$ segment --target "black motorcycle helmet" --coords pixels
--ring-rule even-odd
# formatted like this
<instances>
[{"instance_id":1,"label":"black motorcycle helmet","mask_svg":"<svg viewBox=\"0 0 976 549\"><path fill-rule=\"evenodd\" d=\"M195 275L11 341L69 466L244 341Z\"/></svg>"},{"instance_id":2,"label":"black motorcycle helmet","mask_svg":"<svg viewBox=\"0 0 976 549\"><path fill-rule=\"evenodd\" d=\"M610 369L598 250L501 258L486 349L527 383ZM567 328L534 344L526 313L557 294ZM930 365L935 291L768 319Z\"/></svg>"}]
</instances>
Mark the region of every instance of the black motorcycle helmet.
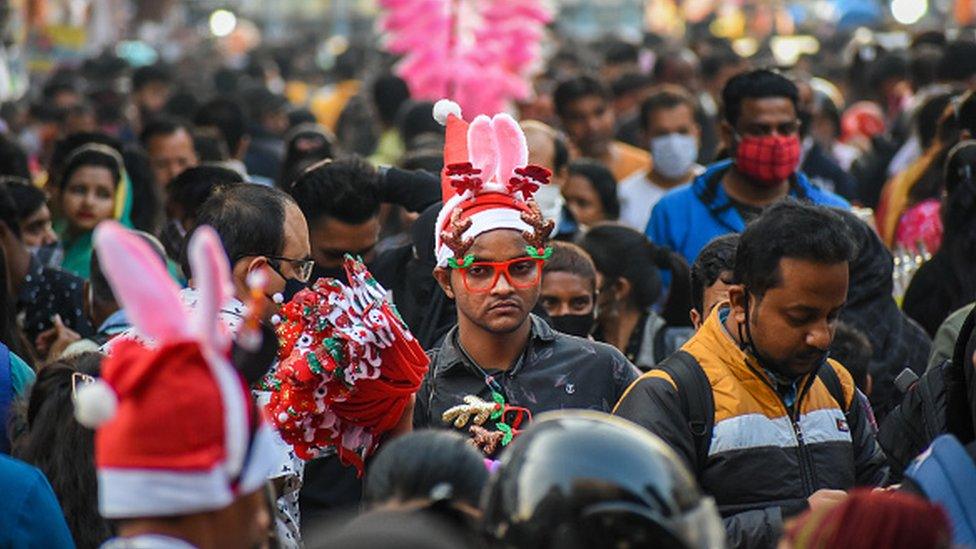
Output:
<instances>
[{"instance_id":1,"label":"black motorcycle helmet","mask_svg":"<svg viewBox=\"0 0 976 549\"><path fill-rule=\"evenodd\" d=\"M489 536L505 547L516 549L637 548L653 547L665 549L720 548L725 546L725 532L713 500L701 494L694 479L674 452L659 438L629 421L598 412L574 411L543 414L505 450L497 474L490 480L483 500L484 526Z\"/></svg>"}]
</instances>

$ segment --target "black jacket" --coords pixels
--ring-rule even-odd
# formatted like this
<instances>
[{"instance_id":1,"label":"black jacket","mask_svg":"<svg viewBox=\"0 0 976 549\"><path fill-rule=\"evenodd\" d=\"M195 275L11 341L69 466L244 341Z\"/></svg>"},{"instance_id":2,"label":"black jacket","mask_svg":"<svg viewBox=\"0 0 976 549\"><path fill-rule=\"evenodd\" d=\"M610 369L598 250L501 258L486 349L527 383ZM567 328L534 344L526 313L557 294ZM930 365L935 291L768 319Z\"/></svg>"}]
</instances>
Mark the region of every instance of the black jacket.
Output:
<instances>
[{"instance_id":1,"label":"black jacket","mask_svg":"<svg viewBox=\"0 0 976 549\"><path fill-rule=\"evenodd\" d=\"M414 428L453 428L452 424L444 421L443 414L450 408L464 403L464 396L473 395L492 403L492 392L484 374L490 375L501 389L508 404L526 408L533 414L562 409L589 409L609 412L628 386L639 376L639 371L617 350L611 346L556 332L542 319L531 314L532 327L529 342L519 362L507 371L483 371L468 358L457 342L457 328L450 330L440 347L429 352L431 359L429 370L417 394L414 416ZM466 424L459 429L466 435L471 424ZM491 421L483 425L490 430L495 430Z\"/></svg>"}]
</instances>

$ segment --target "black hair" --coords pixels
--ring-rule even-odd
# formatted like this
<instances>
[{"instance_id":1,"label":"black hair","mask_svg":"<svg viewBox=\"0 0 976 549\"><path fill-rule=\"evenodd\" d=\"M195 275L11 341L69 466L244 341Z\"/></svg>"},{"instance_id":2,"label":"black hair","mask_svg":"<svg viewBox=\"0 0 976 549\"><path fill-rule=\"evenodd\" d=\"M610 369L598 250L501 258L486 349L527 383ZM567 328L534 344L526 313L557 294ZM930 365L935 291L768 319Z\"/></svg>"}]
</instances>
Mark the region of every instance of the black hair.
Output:
<instances>
[{"instance_id":1,"label":"black hair","mask_svg":"<svg viewBox=\"0 0 976 549\"><path fill-rule=\"evenodd\" d=\"M605 46L605 52L603 56L604 64L608 65L626 63L637 63L639 59L639 50L637 45L621 40L613 40Z\"/></svg>"},{"instance_id":2,"label":"black hair","mask_svg":"<svg viewBox=\"0 0 976 549\"><path fill-rule=\"evenodd\" d=\"M701 71L702 77L706 80L710 80L717 77L724 67L737 66L742 62L742 59L732 51L724 49L717 49L707 53L701 57Z\"/></svg>"},{"instance_id":3,"label":"black hair","mask_svg":"<svg viewBox=\"0 0 976 549\"><path fill-rule=\"evenodd\" d=\"M395 123L397 114L404 103L410 99L409 88L403 79L391 73L387 73L377 77L372 86L373 102L380 120L383 124L388 126Z\"/></svg>"},{"instance_id":4,"label":"black hair","mask_svg":"<svg viewBox=\"0 0 976 549\"><path fill-rule=\"evenodd\" d=\"M939 80L938 68L944 55L944 48L940 46L929 44L922 44L911 50L909 62L909 72L913 87L916 90L920 89L935 83Z\"/></svg>"},{"instance_id":5,"label":"black hair","mask_svg":"<svg viewBox=\"0 0 976 549\"><path fill-rule=\"evenodd\" d=\"M481 493L488 478L488 471L484 464L483 456L468 443L468 439L453 431L435 430L423 430L404 435L383 446L368 468L364 484L364 501L371 506L393 501L400 502L445 498L478 507Z\"/></svg>"},{"instance_id":6,"label":"black hair","mask_svg":"<svg viewBox=\"0 0 976 549\"><path fill-rule=\"evenodd\" d=\"M556 112L559 116L564 117L567 115L571 104L578 100L588 97L597 97L609 102L612 98L609 90L598 80L592 76L582 75L571 79L563 81L558 85L553 93L553 100Z\"/></svg>"},{"instance_id":7,"label":"black hair","mask_svg":"<svg viewBox=\"0 0 976 549\"><path fill-rule=\"evenodd\" d=\"M596 267L590 255L582 248L574 243L554 241L549 244L553 250L552 256L544 263L543 274L558 272L571 274L590 281L592 292L596 292Z\"/></svg>"},{"instance_id":8,"label":"black hair","mask_svg":"<svg viewBox=\"0 0 976 549\"><path fill-rule=\"evenodd\" d=\"M612 173L606 166L597 161L586 159L581 159L568 163L568 174L580 176L586 179L597 194L601 203L604 214L608 220L618 220L620 213L620 204L617 193L617 182Z\"/></svg>"},{"instance_id":9,"label":"black hair","mask_svg":"<svg viewBox=\"0 0 976 549\"><path fill-rule=\"evenodd\" d=\"M168 200L178 205L182 208L185 219L195 219L200 209L215 192L219 192L230 186L246 182L244 177L236 171L222 166L205 164L186 169L173 179L167 188Z\"/></svg>"},{"instance_id":10,"label":"black hair","mask_svg":"<svg viewBox=\"0 0 976 549\"><path fill-rule=\"evenodd\" d=\"M47 203L47 196L45 192L28 181L19 182L15 180L7 182L3 185L15 205L18 221L22 222L39 210Z\"/></svg>"},{"instance_id":11,"label":"black hair","mask_svg":"<svg viewBox=\"0 0 976 549\"><path fill-rule=\"evenodd\" d=\"M361 224L378 215L381 205L379 194L380 177L376 170L366 161L358 157L351 157L320 165L306 171L295 180L290 190L292 196L304 214L310 226L327 217L349 224Z\"/></svg>"},{"instance_id":12,"label":"black hair","mask_svg":"<svg viewBox=\"0 0 976 549\"><path fill-rule=\"evenodd\" d=\"M80 132L71 134L63 138L56 142L50 158L48 166L49 180L54 181L59 181L64 167L64 163L67 157L76 149L84 145L91 143L95 143L105 145L115 149L121 156L123 149L122 143L119 140L104 133L98 132Z\"/></svg>"},{"instance_id":13,"label":"black hair","mask_svg":"<svg viewBox=\"0 0 976 549\"><path fill-rule=\"evenodd\" d=\"M553 160L553 171L558 174L568 165L570 158L570 152L565 135L561 132L556 132L553 136L554 153Z\"/></svg>"},{"instance_id":14,"label":"black hair","mask_svg":"<svg viewBox=\"0 0 976 549\"><path fill-rule=\"evenodd\" d=\"M128 147L123 153L124 165L131 185L132 205L130 216L134 228L151 233L156 233L163 218L163 205L162 192L157 184L148 154L142 149L137 147Z\"/></svg>"},{"instance_id":15,"label":"black hair","mask_svg":"<svg viewBox=\"0 0 976 549\"><path fill-rule=\"evenodd\" d=\"M32 343L27 341L18 325L17 318L16 295L5 291L0 296L0 340L8 347L9 351L33 364ZM12 288L5 250L0 246L0 288ZM0 212L4 212L3 202L10 199L0 196ZM0 195L6 194L0 191Z\"/></svg>"},{"instance_id":16,"label":"black hair","mask_svg":"<svg viewBox=\"0 0 976 549\"><path fill-rule=\"evenodd\" d=\"M132 72L132 91L136 92L151 84L171 84L173 81L173 75L165 65L147 65L144 67L140 67Z\"/></svg>"},{"instance_id":17,"label":"black hair","mask_svg":"<svg viewBox=\"0 0 976 549\"><path fill-rule=\"evenodd\" d=\"M835 331L830 347L830 357L841 363L851 375L858 389L867 395L867 380L869 372L869 364L873 355L873 348L865 334L852 325L842 321L837 321Z\"/></svg>"},{"instance_id":18,"label":"black hair","mask_svg":"<svg viewBox=\"0 0 976 549\"><path fill-rule=\"evenodd\" d=\"M444 128L433 117L433 103L428 101L408 101L402 106L397 118L397 127L404 144L407 150L413 149L416 138L425 134L431 133L440 136L444 136Z\"/></svg>"},{"instance_id":19,"label":"black hair","mask_svg":"<svg viewBox=\"0 0 976 549\"><path fill-rule=\"evenodd\" d=\"M726 121L735 128L741 113L742 102L746 99L758 99L776 97L780 97L788 99L793 103L794 109L798 110L798 90L795 84L788 78L779 72L767 69L759 69L739 74L729 79L722 92L723 114Z\"/></svg>"},{"instance_id":20,"label":"black hair","mask_svg":"<svg viewBox=\"0 0 976 549\"><path fill-rule=\"evenodd\" d=\"M950 150L945 166L945 182L946 196L943 202L941 214L944 228L944 235L938 254L947 256L956 282L945 284L946 290L951 296L952 303L969 303L976 295L976 282L971 275L976 267L976 140L967 140L959 143Z\"/></svg>"},{"instance_id":21,"label":"black hair","mask_svg":"<svg viewBox=\"0 0 976 549\"><path fill-rule=\"evenodd\" d=\"M216 128L208 127L203 128L194 128L192 133L193 147L200 162L223 162L229 160L231 156L223 137Z\"/></svg>"},{"instance_id":22,"label":"black hair","mask_svg":"<svg viewBox=\"0 0 976 549\"><path fill-rule=\"evenodd\" d=\"M132 91L136 92L149 85L155 83L170 84L174 81L172 75L169 69L163 65L158 64L156 65L149 65L137 68L133 73L132 78Z\"/></svg>"},{"instance_id":23,"label":"black hair","mask_svg":"<svg viewBox=\"0 0 976 549\"><path fill-rule=\"evenodd\" d=\"M44 474L58 499L74 541L78 547L98 547L112 535L109 525L98 513L97 480L94 459L94 432L82 426L75 420L72 388L74 374L79 373L98 377L102 356L97 353L86 353L49 364L40 370L31 390L26 413L27 433L23 439L16 442L14 456L36 467Z\"/></svg>"},{"instance_id":24,"label":"black hair","mask_svg":"<svg viewBox=\"0 0 976 549\"><path fill-rule=\"evenodd\" d=\"M139 137L140 142L144 147L148 147L149 141L153 138L159 136L167 136L175 134L180 130L185 130L189 135L190 127L188 124L172 118L160 117L156 117L147 122Z\"/></svg>"},{"instance_id":25,"label":"black hair","mask_svg":"<svg viewBox=\"0 0 976 549\"><path fill-rule=\"evenodd\" d=\"M645 311L658 301L662 288L660 269L668 269L672 275L671 289L661 317L671 326L686 326L690 324L688 313L690 309L690 275L688 265L681 256L664 248L656 246L643 234L629 227L615 223L604 223L593 227L580 238L579 245L591 256L598 271L603 275L605 284L611 284L620 277L628 280L632 288L630 299L633 306L641 311Z\"/></svg>"},{"instance_id":26,"label":"black hair","mask_svg":"<svg viewBox=\"0 0 976 549\"><path fill-rule=\"evenodd\" d=\"M219 236L231 265L245 256L280 256L285 245L284 223L286 206L293 201L286 193L274 188L253 184L240 184L230 186L223 192L211 196L199 210L194 228L205 225L212 227ZM184 248L181 264L184 273L191 273Z\"/></svg>"},{"instance_id":27,"label":"black hair","mask_svg":"<svg viewBox=\"0 0 976 549\"><path fill-rule=\"evenodd\" d=\"M288 105L287 99L282 96L271 91L266 87L262 85L258 85L246 90L242 93L243 101L247 108L250 122L254 124L260 124L265 116L285 111L287 111Z\"/></svg>"},{"instance_id":28,"label":"black hair","mask_svg":"<svg viewBox=\"0 0 976 549\"><path fill-rule=\"evenodd\" d=\"M28 157L23 148L15 141L6 135L0 134L0 175L20 177L29 180L31 179L31 173L29 168Z\"/></svg>"},{"instance_id":29,"label":"black hair","mask_svg":"<svg viewBox=\"0 0 976 549\"><path fill-rule=\"evenodd\" d=\"M19 209L7 185L2 185L0 188L0 221L6 225L8 229L17 239L21 239L21 232L19 222L21 218Z\"/></svg>"},{"instance_id":30,"label":"black hair","mask_svg":"<svg viewBox=\"0 0 976 549\"><path fill-rule=\"evenodd\" d=\"M98 250L94 249L91 255L89 284L91 289L91 293L94 300L100 303L118 303L110 284L101 270L98 258ZM159 258L165 266L167 258L164 248L157 238L148 233L141 231L133 231L133 233L141 238ZM110 254L115 250L109 250Z\"/></svg>"},{"instance_id":31,"label":"black hair","mask_svg":"<svg viewBox=\"0 0 976 549\"><path fill-rule=\"evenodd\" d=\"M640 119L642 128L647 128L651 117L656 111L672 109L682 105L686 106L690 109L693 119L697 111L697 104L695 100L687 91L677 86L663 86L648 97L642 104L640 108Z\"/></svg>"},{"instance_id":32,"label":"black hair","mask_svg":"<svg viewBox=\"0 0 976 549\"><path fill-rule=\"evenodd\" d=\"M936 137L939 121L953 97L952 93L942 93L931 96L925 100L916 112L914 122L923 150L928 148Z\"/></svg>"},{"instance_id":33,"label":"black hair","mask_svg":"<svg viewBox=\"0 0 976 549\"><path fill-rule=\"evenodd\" d=\"M693 309L704 315L704 293L705 289L715 284L724 273L732 273L735 267L736 249L739 243L740 237L736 232L714 238L702 248L691 267L691 296Z\"/></svg>"},{"instance_id":34,"label":"black hair","mask_svg":"<svg viewBox=\"0 0 976 549\"><path fill-rule=\"evenodd\" d=\"M884 83L891 80L907 80L910 76L908 60L900 53L884 53L869 65L867 73L867 81L870 87L878 92Z\"/></svg>"},{"instance_id":35,"label":"black hair","mask_svg":"<svg viewBox=\"0 0 976 549\"><path fill-rule=\"evenodd\" d=\"M630 72L622 75L611 84L611 92L614 98L620 98L628 95L632 93L640 91L653 85L653 81L650 76L636 72Z\"/></svg>"},{"instance_id":36,"label":"black hair","mask_svg":"<svg viewBox=\"0 0 976 549\"><path fill-rule=\"evenodd\" d=\"M976 42L969 40L958 40L948 43L944 50L942 59L938 66L937 72L939 79L944 81L965 82L976 75Z\"/></svg>"},{"instance_id":37,"label":"black hair","mask_svg":"<svg viewBox=\"0 0 976 549\"><path fill-rule=\"evenodd\" d=\"M285 154L278 182L279 187L286 189L299 177L304 169L316 162L336 157L338 150L335 136L325 128L316 124L303 124L291 130L286 137Z\"/></svg>"},{"instance_id":38,"label":"black hair","mask_svg":"<svg viewBox=\"0 0 976 549\"><path fill-rule=\"evenodd\" d=\"M170 96L163 108L163 112L165 115L180 119L191 119L199 107L199 101L196 95L190 92L181 90L174 93Z\"/></svg>"},{"instance_id":39,"label":"black hair","mask_svg":"<svg viewBox=\"0 0 976 549\"><path fill-rule=\"evenodd\" d=\"M245 114L243 109L237 101L223 97L218 97L203 104L198 110L193 121L195 125L203 127L213 127L218 129L227 144L228 150L232 156L238 153L241 143L247 134Z\"/></svg>"},{"instance_id":40,"label":"black hair","mask_svg":"<svg viewBox=\"0 0 976 549\"><path fill-rule=\"evenodd\" d=\"M855 256L856 245L850 230L840 215L827 207L803 203L789 199L770 206L756 219L748 225L742 234L737 248L733 281L737 284L743 284L749 292L758 297L781 283L780 261L785 258L804 260L826 265L851 262Z\"/></svg>"},{"instance_id":41,"label":"black hair","mask_svg":"<svg viewBox=\"0 0 976 549\"><path fill-rule=\"evenodd\" d=\"M59 189L64 190L74 172L84 166L102 167L108 169L112 177L113 189L117 190L117 187L121 173L120 168L121 155L115 157L110 153L97 150L85 150L74 153L68 157L67 162L61 174L59 182Z\"/></svg>"}]
</instances>

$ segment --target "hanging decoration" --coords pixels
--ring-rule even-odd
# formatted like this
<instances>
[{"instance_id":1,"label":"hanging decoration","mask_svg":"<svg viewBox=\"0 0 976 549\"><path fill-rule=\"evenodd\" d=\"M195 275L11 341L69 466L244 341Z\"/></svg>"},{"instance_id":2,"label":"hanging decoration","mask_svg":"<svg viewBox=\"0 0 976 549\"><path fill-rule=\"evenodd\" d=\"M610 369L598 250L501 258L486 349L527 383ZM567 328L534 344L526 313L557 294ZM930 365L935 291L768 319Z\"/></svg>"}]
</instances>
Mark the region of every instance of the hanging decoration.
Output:
<instances>
[{"instance_id":1,"label":"hanging decoration","mask_svg":"<svg viewBox=\"0 0 976 549\"><path fill-rule=\"evenodd\" d=\"M329 448L334 448L343 463L355 466L361 476L364 460L377 448L382 436L398 425L427 370L428 358L387 298L387 292L375 281L362 262L347 256L345 265L349 286L334 279L319 279L312 288L300 291L291 301L283 306L275 328L280 341L279 366L263 382L264 388L273 393L265 410L285 441L292 445L300 459L311 459L322 455Z\"/></svg>"},{"instance_id":2,"label":"hanging decoration","mask_svg":"<svg viewBox=\"0 0 976 549\"><path fill-rule=\"evenodd\" d=\"M380 23L381 31L385 34L387 51L404 56L397 67L398 74L407 82L413 96L419 99L437 100L446 97L455 100L469 116L505 112L511 101L528 98L532 92L530 74L540 57L540 43L552 14L543 0L378 0L385 13Z\"/></svg>"}]
</instances>

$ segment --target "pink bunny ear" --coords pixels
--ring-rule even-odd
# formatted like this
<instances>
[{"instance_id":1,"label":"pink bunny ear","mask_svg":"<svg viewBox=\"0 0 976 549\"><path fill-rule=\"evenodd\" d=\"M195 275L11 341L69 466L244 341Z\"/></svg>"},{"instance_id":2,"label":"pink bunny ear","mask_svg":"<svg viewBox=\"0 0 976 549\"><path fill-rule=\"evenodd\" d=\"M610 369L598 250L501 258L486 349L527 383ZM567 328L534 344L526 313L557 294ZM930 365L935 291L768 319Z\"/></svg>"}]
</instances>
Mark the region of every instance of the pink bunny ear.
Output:
<instances>
[{"instance_id":1,"label":"pink bunny ear","mask_svg":"<svg viewBox=\"0 0 976 549\"><path fill-rule=\"evenodd\" d=\"M224 350L229 343L228 336L218 316L221 308L232 294L229 266L219 236L210 226L201 226L193 233L188 245L188 254L194 286L198 293L198 303L194 311L192 331L204 342L210 344L215 349Z\"/></svg>"},{"instance_id":2,"label":"pink bunny ear","mask_svg":"<svg viewBox=\"0 0 976 549\"><path fill-rule=\"evenodd\" d=\"M178 288L172 280L159 256L137 235L127 230L115 221L105 221L96 228L93 239L95 248L98 253L99 266L109 282L117 299L124 309L128 319L143 335L159 343L187 338L190 333L187 324L188 315L180 299Z\"/></svg>"},{"instance_id":3,"label":"pink bunny ear","mask_svg":"<svg viewBox=\"0 0 976 549\"><path fill-rule=\"evenodd\" d=\"M495 116L492 120L492 127L494 131L497 150L496 180L502 184L507 184L514 175L515 168L525 167L528 162L528 153L526 140L523 132L519 125L510 115L503 113Z\"/></svg>"},{"instance_id":4,"label":"pink bunny ear","mask_svg":"<svg viewBox=\"0 0 976 549\"><path fill-rule=\"evenodd\" d=\"M495 133L492 127L491 119L484 115L479 115L470 124L468 130L468 153L470 161L474 168L481 170L481 179L487 183L497 170L497 147L495 141Z\"/></svg>"}]
</instances>

